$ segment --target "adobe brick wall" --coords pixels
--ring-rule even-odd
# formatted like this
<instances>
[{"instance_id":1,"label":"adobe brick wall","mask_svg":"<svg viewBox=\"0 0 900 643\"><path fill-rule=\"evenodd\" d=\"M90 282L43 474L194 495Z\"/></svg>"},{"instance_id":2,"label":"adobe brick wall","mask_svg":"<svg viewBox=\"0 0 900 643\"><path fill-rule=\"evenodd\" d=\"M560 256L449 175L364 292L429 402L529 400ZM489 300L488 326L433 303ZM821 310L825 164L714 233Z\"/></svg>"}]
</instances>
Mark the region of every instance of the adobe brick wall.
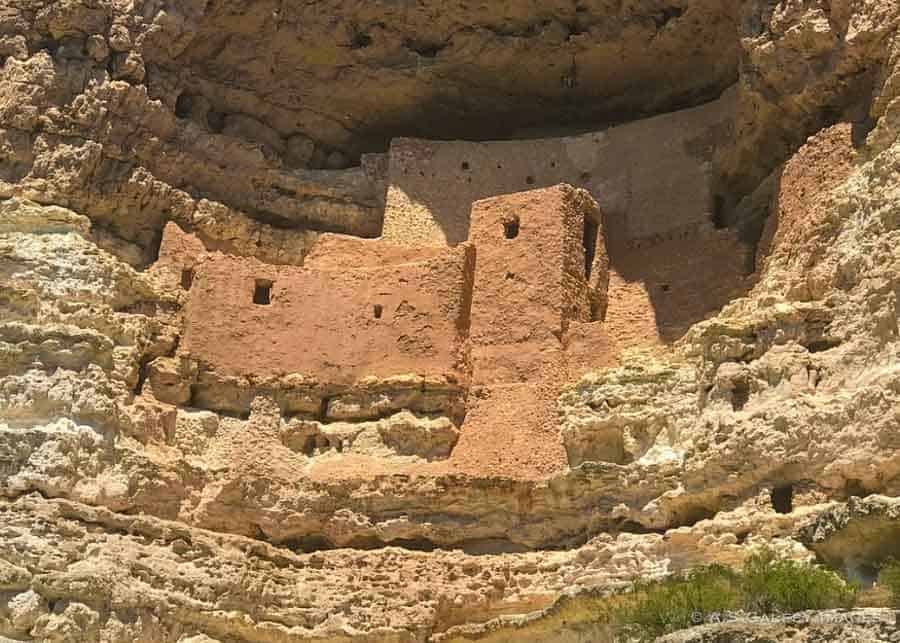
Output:
<instances>
[{"instance_id":1,"label":"adobe brick wall","mask_svg":"<svg viewBox=\"0 0 900 643\"><path fill-rule=\"evenodd\" d=\"M632 248L613 260L615 268L611 275L607 324L622 348L642 342L637 336L644 324L638 309L652 312L658 338L663 342L669 343L681 337L691 325L718 311L725 304L746 291L750 284L748 276L752 271L753 247L741 242L732 230L707 230L681 238L675 238L650 247ZM636 299L628 296L625 291L629 284L640 284L642 291Z\"/></svg>"},{"instance_id":2,"label":"adobe brick wall","mask_svg":"<svg viewBox=\"0 0 900 643\"><path fill-rule=\"evenodd\" d=\"M499 477L516 479L549 476L566 467L566 454L560 434L556 402L560 391L559 382L539 380L535 382L511 384L498 384L476 388L469 394L467 415L461 430L459 439L448 462L451 467L482 477Z\"/></svg>"},{"instance_id":3,"label":"adobe brick wall","mask_svg":"<svg viewBox=\"0 0 900 643\"><path fill-rule=\"evenodd\" d=\"M547 188L505 195L476 202L472 207L471 236L477 255L471 314L470 336L473 374L466 415L457 444L448 464L461 470L476 471L481 475L523 478L550 475L566 466L566 457L558 429L556 401L565 378L564 337L572 320L589 320L598 297L592 296L592 287L605 286L608 266L597 204L587 192L564 184ZM596 247L588 281L585 254L585 220L595 224L588 227Z\"/></svg>"},{"instance_id":4,"label":"adobe brick wall","mask_svg":"<svg viewBox=\"0 0 900 643\"><path fill-rule=\"evenodd\" d=\"M174 269L193 268L180 354L201 364L191 403L228 412L245 413L259 392L274 398L285 413L318 414L326 421L410 408L449 415L460 427L459 441L445 464L452 470L518 477L544 476L565 466L566 458L556 421L556 399L562 386L589 371L617 364L624 349L660 347L729 299L742 284L751 259L750 248L739 243L731 231L716 231L706 223L636 242L606 243L600 209L587 191L561 185L478 200L471 209L470 242L451 248L440 245L418 247L323 233L305 257L304 267L280 266L206 250L197 239L172 225L165 229L159 262ZM270 305L253 303L256 280L272 281ZM595 245L589 280L586 267L586 220ZM265 383L290 374L288 389ZM417 383L428 381L429 398Z\"/></svg>"},{"instance_id":5,"label":"adobe brick wall","mask_svg":"<svg viewBox=\"0 0 900 643\"><path fill-rule=\"evenodd\" d=\"M311 258L306 267L274 266L252 259L213 253L202 254L190 236L167 230L159 259L174 266L191 265L196 266L185 313L185 330L180 352L200 362L205 368L226 376L264 377L295 373L327 385L348 385L366 377L385 378L407 374L463 382L467 377L467 363L464 349L468 324L474 252L470 245L423 254L416 260L407 249L376 241L325 241L345 253ZM270 305L254 304L254 291L259 280L272 282Z\"/></svg>"},{"instance_id":6,"label":"adobe brick wall","mask_svg":"<svg viewBox=\"0 0 900 643\"><path fill-rule=\"evenodd\" d=\"M600 221L596 204L586 191L562 185L549 188L502 196L476 202L472 209L471 236L477 255L471 317L471 335L474 382L482 383L538 381L561 357L561 341L570 319L587 320L591 318L592 302L586 273L584 239L585 221ZM602 243L594 264L606 268L605 256ZM592 228L596 239L599 235L599 225Z\"/></svg>"},{"instance_id":7,"label":"adobe brick wall","mask_svg":"<svg viewBox=\"0 0 900 643\"><path fill-rule=\"evenodd\" d=\"M393 244L382 240L375 240L330 233L321 233L305 258L304 267L325 270L332 269L337 270L364 267L372 268L407 263L414 263L446 255L446 248L438 246L424 247L417 247Z\"/></svg>"},{"instance_id":8,"label":"adobe brick wall","mask_svg":"<svg viewBox=\"0 0 900 643\"><path fill-rule=\"evenodd\" d=\"M192 268L199 260L207 255L208 251L202 240L197 236L186 232L174 222L168 222L164 227L156 265L168 267L178 270Z\"/></svg>"},{"instance_id":9,"label":"adobe brick wall","mask_svg":"<svg viewBox=\"0 0 900 643\"><path fill-rule=\"evenodd\" d=\"M567 370L569 379L576 379L593 369L619 365L621 355L627 350L658 350L678 339L695 323L709 317L731 300L745 293L752 284L753 247L740 241L732 230L699 229L650 246L610 248L611 260L608 293L608 307L603 321L585 324L573 324L567 336Z\"/></svg>"},{"instance_id":10,"label":"adobe brick wall","mask_svg":"<svg viewBox=\"0 0 900 643\"><path fill-rule=\"evenodd\" d=\"M730 92L719 100L697 108L672 113L580 136L519 141L476 142L394 139L390 152L389 183L383 233L385 239L405 244L456 244L468 239L471 205L478 199L566 183L587 189L602 208L607 235L616 243L669 232L711 220L714 201L710 172L713 139L726 122L734 98Z\"/></svg>"},{"instance_id":11,"label":"adobe brick wall","mask_svg":"<svg viewBox=\"0 0 900 643\"><path fill-rule=\"evenodd\" d=\"M315 240L304 258L303 266L323 270L367 267L371 268L406 263L413 263L446 255L446 249L440 246L422 247L395 244L377 239L369 239L333 233L317 233ZM164 266L179 270L192 267L206 257L217 253L225 255L232 254L208 242L195 233L187 232L174 222L169 222L164 226L156 266Z\"/></svg>"}]
</instances>

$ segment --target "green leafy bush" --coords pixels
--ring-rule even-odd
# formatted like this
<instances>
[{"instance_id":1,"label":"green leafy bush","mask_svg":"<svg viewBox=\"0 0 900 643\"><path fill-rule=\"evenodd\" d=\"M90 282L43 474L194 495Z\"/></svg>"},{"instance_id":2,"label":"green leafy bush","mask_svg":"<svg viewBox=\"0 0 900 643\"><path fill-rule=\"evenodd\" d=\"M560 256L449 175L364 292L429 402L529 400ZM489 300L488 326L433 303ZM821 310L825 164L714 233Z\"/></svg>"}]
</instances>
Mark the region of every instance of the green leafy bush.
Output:
<instances>
[{"instance_id":1,"label":"green leafy bush","mask_svg":"<svg viewBox=\"0 0 900 643\"><path fill-rule=\"evenodd\" d=\"M673 577L660 581L639 583L627 600L613 612L614 620L628 637L640 640L651 640L664 634L696 625L698 616L740 608L741 601L741 585L739 575L725 566L713 565L694 569L681 576Z\"/></svg>"},{"instance_id":2,"label":"green leafy bush","mask_svg":"<svg viewBox=\"0 0 900 643\"><path fill-rule=\"evenodd\" d=\"M878 580L878 585L886 587L890 593L892 606L900 607L900 561L892 559L884 564L879 571Z\"/></svg>"},{"instance_id":3,"label":"green leafy bush","mask_svg":"<svg viewBox=\"0 0 900 643\"><path fill-rule=\"evenodd\" d=\"M629 594L619 597L608 615L624 640L651 641L662 635L699 624L716 614L727 612L743 612L758 614L792 613L805 610L852 607L856 601L858 588L847 583L836 574L818 566L780 558L771 550L762 550L748 559L740 572L718 565L696 568L683 574L659 581L638 583ZM892 571L900 595L900 563Z\"/></svg>"},{"instance_id":4,"label":"green leafy bush","mask_svg":"<svg viewBox=\"0 0 900 643\"><path fill-rule=\"evenodd\" d=\"M791 613L806 610L816 610L851 606L856 602L857 588L847 583L833 572L817 566L786 559L780 559L770 550L764 550L752 556L746 561L743 572L745 600L745 610L760 614Z\"/></svg>"}]
</instances>

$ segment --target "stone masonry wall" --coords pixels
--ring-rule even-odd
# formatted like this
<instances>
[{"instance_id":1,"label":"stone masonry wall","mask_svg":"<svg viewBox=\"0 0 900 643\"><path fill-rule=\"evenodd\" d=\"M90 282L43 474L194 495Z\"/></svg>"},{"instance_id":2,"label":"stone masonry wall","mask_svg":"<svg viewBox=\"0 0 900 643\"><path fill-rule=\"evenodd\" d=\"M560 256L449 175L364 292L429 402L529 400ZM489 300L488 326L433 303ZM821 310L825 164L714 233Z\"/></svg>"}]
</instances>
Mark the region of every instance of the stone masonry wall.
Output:
<instances>
[{"instance_id":1,"label":"stone masonry wall","mask_svg":"<svg viewBox=\"0 0 900 643\"><path fill-rule=\"evenodd\" d=\"M480 199L566 182L587 189L603 209L606 234L615 243L664 234L710 222L716 207L711 175L712 143L733 108L733 97L729 92L717 101L698 107L578 136L532 140L483 142L394 139L390 153L390 175L383 235L392 241L415 244L457 244L468 239L471 204Z\"/></svg>"},{"instance_id":2,"label":"stone masonry wall","mask_svg":"<svg viewBox=\"0 0 900 643\"><path fill-rule=\"evenodd\" d=\"M468 401L467 414L454 455L457 461L479 460L487 475L513 469L543 476L566 465L558 428L556 400L565 378L564 338L571 320L591 320L596 301L602 300L608 266L597 204L586 191L562 184L554 187L500 196L476 202L472 209L471 238L477 253L471 321L473 388Z\"/></svg>"},{"instance_id":3,"label":"stone masonry wall","mask_svg":"<svg viewBox=\"0 0 900 643\"><path fill-rule=\"evenodd\" d=\"M599 213L595 203L585 191L565 186L501 196L477 202L472 211L471 240L478 249L472 310L471 333L475 379L478 383L535 381L543 378L547 368L553 368L561 357L561 339L571 319L586 320L591 318L592 300L585 262L585 228L594 234L589 246L594 250L597 245ZM602 247L597 264L606 271L605 251Z\"/></svg>"},{"instance_id":4,"label":"stone masonry wall","mask_svg":"<svg viewBox=\"0 0 900 643\"><path fill-rule=\"evenodd\" d=\"M323 385L351 385L362 379L414 375L458 382L466 379L466 357L463 349L468 323L473 251L470 246L418 254L380 242L332 238L322 241L329 246L328 259L312 257L306 267L269 265L254 259L205 252L200 241L170 224L163 239L159 261L182 275L182 288L189 290L184 335L179 352L221 376L259 378L298 374ZM344 252L338 261L335 252Z\"/></svg>"}]
</instances>

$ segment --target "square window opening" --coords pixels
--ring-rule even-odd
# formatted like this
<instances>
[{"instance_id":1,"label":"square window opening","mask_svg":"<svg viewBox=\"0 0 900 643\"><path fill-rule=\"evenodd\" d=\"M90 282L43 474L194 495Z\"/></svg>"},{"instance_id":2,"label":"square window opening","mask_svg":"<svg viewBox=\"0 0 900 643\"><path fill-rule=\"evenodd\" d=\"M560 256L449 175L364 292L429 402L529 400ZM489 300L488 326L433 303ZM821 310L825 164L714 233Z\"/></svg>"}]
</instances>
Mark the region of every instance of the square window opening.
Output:
<instances>
[{"instance_id":1,"label":"square window opening","mask_svg":"<svg viewBox=\"0 0 900 643\"><path fill-rule=\"evenodd\" d=\"M255 305L271 305L271 291L273 284L272 280L256 279L253 301Z\"/></svg>"}]
</instances>

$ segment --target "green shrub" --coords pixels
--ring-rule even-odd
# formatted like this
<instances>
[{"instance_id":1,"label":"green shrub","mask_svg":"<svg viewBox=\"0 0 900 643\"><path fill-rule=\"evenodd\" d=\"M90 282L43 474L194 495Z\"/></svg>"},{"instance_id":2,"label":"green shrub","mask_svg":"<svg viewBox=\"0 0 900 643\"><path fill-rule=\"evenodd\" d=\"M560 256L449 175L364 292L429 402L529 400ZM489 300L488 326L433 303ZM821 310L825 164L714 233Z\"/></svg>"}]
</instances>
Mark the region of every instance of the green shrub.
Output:
<instances>
[{"instance_id":1,"label":"green shrub","mask_svg":"<svg viewBox=\"0 0 900 643\"><path fill-rule=\"evenodd\" d=\"M613 611L613 621L620 626L627 637L643 641L648 641L664 634L696 625L698 616L739 608L741 599L740 578L734 571L718 564L694 569L681 576L673 577L661 581L640 583L636 585L633 592L623 604Z\"/></svg>"},{"instance_id":2,"label":"green shrub","mask_svg":"<svg viewBox=\"0 0 900 643\"><path fill-rule=\"evenodd\" d=\"M793 613L799 611L851 607L856 601L858 588L847 583L834 573L818 566L780 558L771 550L762 550L748 559L740 572L718 565L696 568L683 574L660 581L637 583L630 593L619 597L615 605L609 612L609 618L625 640L651 641L662 635L696 625L715 614L738 611L758 614ZM896 584L896 596L900 597L900 563L885 571Z\"/></svg>"},{"instance_id":3,"label":"green shrub","mask_svg":"<svg viewBox=\"0 0 900 643\"><path fill-rule=\"evenodd\" d=\"M878 580L878 585L886 587L890 591L891 601L893 606L900 607L900 561L892 559L884 564L879 571Z\"/></svg>"},{"instance_id":4,"label":"green shrub","mask_svg":"<svg viewBox=\"0 0 900 643\"><path fill-rule=\"evenodd\" d=\"M755 613L767 614L849 607L856 602L857 588L847 583L833 572L818 566L777 557L771 550L763 550L749 558L745 563L742 576L744 581L745 609Z\"/></svg>"}]
</instances>

